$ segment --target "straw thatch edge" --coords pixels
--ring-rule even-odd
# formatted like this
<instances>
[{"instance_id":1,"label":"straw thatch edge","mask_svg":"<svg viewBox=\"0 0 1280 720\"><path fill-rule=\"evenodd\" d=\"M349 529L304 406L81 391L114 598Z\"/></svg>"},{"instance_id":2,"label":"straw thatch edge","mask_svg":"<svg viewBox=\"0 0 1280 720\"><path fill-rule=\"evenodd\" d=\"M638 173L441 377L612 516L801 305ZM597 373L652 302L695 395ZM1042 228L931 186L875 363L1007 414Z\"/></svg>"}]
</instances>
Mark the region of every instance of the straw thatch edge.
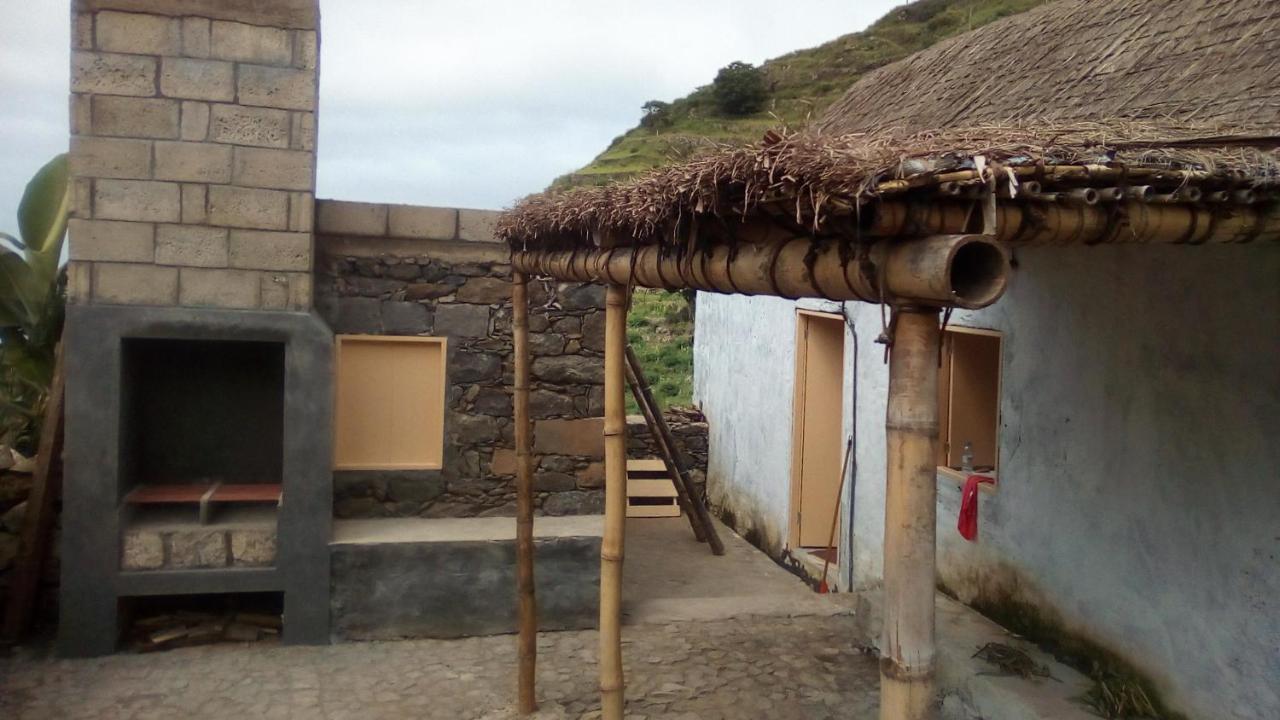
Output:
<instances>
[{"instance_id":1,"label":"straw thatch edge","mask_svg":"<svg viewBox=\"0 0 1280 720\"><path fill-rule=\"evenodd\" d=\"M662 168L625 183L526 196L498 220L497 234L515 247L526 248L599 244L603 235L624 237L630 242L663 242L682 221L694 216L745 217L766 210L786 213L817 233L829 216L856 213L858 207L886 194L936 192L938 184L965 171L1002 181L1008 169L1046 168L1069 165L1109 168L1122 175L1160 169L1167 184L1233 188L1273 188L1280 182L1280 134L1259 128L1124 121L1054 125L993 125L919 133L892 130L836 136L770 131L761 142L745 147L721 147L683 164Z\"/></svg>"}]
</instances>

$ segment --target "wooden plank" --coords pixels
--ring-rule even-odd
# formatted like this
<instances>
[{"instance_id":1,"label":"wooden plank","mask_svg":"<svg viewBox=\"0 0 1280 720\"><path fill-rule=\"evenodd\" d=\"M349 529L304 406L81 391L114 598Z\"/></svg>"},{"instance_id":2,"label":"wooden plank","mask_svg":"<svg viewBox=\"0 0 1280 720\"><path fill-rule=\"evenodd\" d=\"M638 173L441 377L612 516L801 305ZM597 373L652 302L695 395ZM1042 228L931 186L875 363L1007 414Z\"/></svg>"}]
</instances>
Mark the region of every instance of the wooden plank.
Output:
<instances>
[{"instance_id":1,"label":"wooden plank","mask_svg":"<svg viewBox=\"0 0 1280 720\"><path fill-rule=\"evenodd\" d=\"M679 505L673 496L669 503L659 504L640 504L634 503L629 500L626 513L627 518L636 518L679 517L682 513Z\"/></svg>"},{"instance_id":2,"label":"wooden plank","mask_svg":"<svg viewBox=\"0 0 1280 720\"><path fill-rule=\"evenodd\" d=\"M647 458L645 459L629 459L627 462L627 471L629 475L655 472L660 473L665 476L668 470L664 461L658 458Z\"/></svg>"},{"instance_id":3,"label":"wooden plank","mask_svg":"<svg viewBox=\"0 0 1280 720\"><path fill-rule=\"evenodd\" d=\"M55 501L60 489L59 474L53 470L60 467L64 424L64 405L65 373L61 340L56 347L54 371L45 407L37 453L37 461L23 524L19 536L19 551L13 567L13 578L4 621L3 634L6 641L17 642L28 628L44 561L48 555L48 547L54 516Z\"/></svg>"},{"instance_id":4,"label":"wooden plank","mask_svg":"<svg viewBox=\"0 0 1280 720\"><path fill-rule=\"evenodd\" d=\"M628 497L669 498L677 498L678 494L674 485L669 478L653 479L636 479L628 478Z\"/></svg>"},{"instance_id":5,"label":"wooden plank","mask_svg":"<svg viewBox=\"0 0 1280 720\"><path fill-rule=\"evenodd\" d=\"M214 485L210 483L198 483L196 484L179 484L141 485L131 490L125 498L125 503L133 505L180 504L199 504L204 497L213 490Z\"/></svg>"},{"instance_id":6,"label":"wooden plank","mask_svg":"<svg viewBox=\"0 0 1280 720\"><path fill-rule=\"evenodd\" d=\"M443 337L340 335L336 337L335 369L336 379L334 466L336 470L410 469L438 469L442 467L447 343Z\"/></svg>"},{"instance_id":7,"label":"wooden plank","mask_svg":"<svg viewBox=\"0 0 1280 720\"><path fill-rule=\"evenodd\" d=\"M252 503L256 502L271 503L279 502L282 496L282 485L278 483L263 483L259 484L223 484L214 489L210 500L216 503Z\"/></svg>"}]
</instances>

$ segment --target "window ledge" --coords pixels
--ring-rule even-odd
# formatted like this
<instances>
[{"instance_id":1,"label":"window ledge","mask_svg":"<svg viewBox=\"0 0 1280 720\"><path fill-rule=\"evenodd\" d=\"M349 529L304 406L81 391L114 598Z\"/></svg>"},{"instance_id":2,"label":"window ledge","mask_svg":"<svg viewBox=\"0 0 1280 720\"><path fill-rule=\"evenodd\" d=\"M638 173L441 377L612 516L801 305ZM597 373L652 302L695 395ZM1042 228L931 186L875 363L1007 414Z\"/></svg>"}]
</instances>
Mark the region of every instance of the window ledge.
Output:
<instances>
[{"instance_id":1,"label":"window ledge","mask_svg":"<svg viewBox=\"0 0 1280 720\"><path fill-rule=\"evenodd\" d=\"M973 474L983 475L992 479L993 483L983 483L979 485L979 489L984 492L991 493L997 492L998 484L998 479L996 473L992 472L987 472L967 473L944 466L939 466L936 468L937 478L941 481L946 480L954 483L958 486L962 488L966 481L968 475Z\"/></svg>"}]
</instances>

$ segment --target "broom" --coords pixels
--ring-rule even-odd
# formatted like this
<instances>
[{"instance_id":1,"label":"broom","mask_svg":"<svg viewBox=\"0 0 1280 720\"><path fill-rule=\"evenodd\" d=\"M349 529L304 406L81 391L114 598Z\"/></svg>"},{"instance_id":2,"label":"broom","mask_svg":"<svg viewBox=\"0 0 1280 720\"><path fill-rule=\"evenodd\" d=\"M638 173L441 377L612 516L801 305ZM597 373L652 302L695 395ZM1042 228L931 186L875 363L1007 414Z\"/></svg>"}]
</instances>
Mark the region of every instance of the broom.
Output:
<instances>
[{"instance_id":1,"label":"broom","mask_svg":"<svg viewBox=\"0 0 1280 720\"><path fill-rule=\"evenodd\" d=\"M840 513L840 500L842 496L851 452L853 439L851 434L847 440L842 463L841 475L834 506L834 511L827 550L824 554L824 560L822 576L816 592L823 594L829 593L829 587L827 583L827 578L831 555L834 548L834 541Z\"/></svg>"}]
</instances>

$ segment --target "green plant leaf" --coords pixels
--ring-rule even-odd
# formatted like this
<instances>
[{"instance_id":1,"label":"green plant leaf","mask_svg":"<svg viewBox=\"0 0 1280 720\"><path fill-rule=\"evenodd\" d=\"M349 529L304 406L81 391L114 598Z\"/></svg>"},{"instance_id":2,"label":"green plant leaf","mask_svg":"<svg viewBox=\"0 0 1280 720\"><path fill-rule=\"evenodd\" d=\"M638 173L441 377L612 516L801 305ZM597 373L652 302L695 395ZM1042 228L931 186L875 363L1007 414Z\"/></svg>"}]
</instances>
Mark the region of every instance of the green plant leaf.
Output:
<instances>
[{"instance_id":1,"label":"green plant leaf","mask_svg":"<svg viewBox=\"0 0 1280 720\"><path fill-rule=\"evenodd\" d=\"M39 434L40 412L51 378L56 344L61 333L65 309L65 274L60 267L70 203L66 154L56 157L39 170L27 186L18 209L20 241L5 235L6 244L0 244L0 444L29 448Z\"/></svg>"},{"instance_id":2,"label":"green plant leaf","mask_svg":"<svg viewBox=\"0 0 1280 720\"><path fill-rule=\"evenodd\" d=\"M40 301L41 290L38 282L24 258L8 248L0 246L0 327L29 327L36 315Z\"/></svg>"},{"instance_id":3,"label":"green plant leaf","mask_svg":"<svg viewBox=\"0 0 1280 720\"><path fill-rule=\"evenodd\" d=\"M63 153L53 158L36 173L28 184L18 207L18 220L21 239L29 252L51 257L55 267L61 252L70 202L70 186L67 154Z\"/></svg>"}]
</instances>

